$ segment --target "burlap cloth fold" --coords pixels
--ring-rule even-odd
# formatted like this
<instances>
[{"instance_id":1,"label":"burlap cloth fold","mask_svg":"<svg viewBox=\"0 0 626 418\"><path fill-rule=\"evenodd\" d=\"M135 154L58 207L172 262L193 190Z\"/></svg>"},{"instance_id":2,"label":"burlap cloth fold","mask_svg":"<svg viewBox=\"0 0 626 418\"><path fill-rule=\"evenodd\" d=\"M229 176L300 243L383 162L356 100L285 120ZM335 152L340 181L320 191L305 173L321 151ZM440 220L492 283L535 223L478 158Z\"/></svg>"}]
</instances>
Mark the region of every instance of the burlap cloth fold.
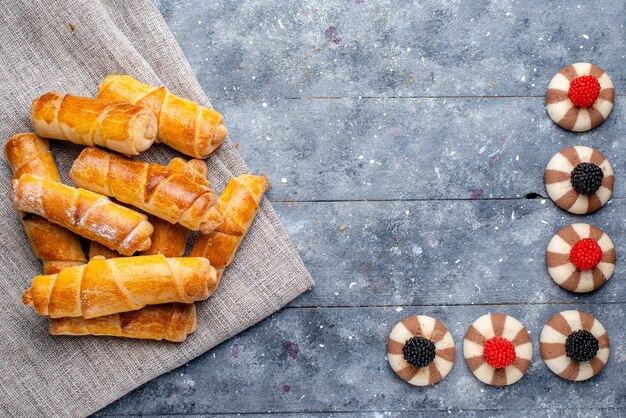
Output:
<instances>
[{"instance_id":1,"label":"burlap cloth fold","mask_svg":"<svg viewBox=\"0 0 626 418\"><path fill-rule=\"evenodd\" d=\"M17 215L12 209L8 198L11 170L2 153L0 185L0 229L2 233L0 263L0 415L21 417L40 416L78 416L92 413L147 381L188 361L271 314L312 286L312 281L285 231L281 226L270 204L265 200L252 228L243 243L234 262L224 276L218 292L208 301L198 304L198 330L183 344L141 341L100 337L50 337L47 332L47 320L21 304L21 295L42 267L33 255ZM13 134L30 130L28 111L31 100L47 91L72 92L81 95L96 96L98 83L109 73L127 73L143 81L157 85L166 84L174 93L211 106L162 17L148 0L119 1L25 0L0 2L0 137L3 143ZM249 171L227 139L222 149L209 160L210 179L219 192L231 176ZM80 147L51 140L56 160L64 180L68 182L67 172ZM140 156L141 159L164 163L178 154L162 145L157 145ZM238 123L225 115L227 126Z\"/></svg>"}]
</instances>

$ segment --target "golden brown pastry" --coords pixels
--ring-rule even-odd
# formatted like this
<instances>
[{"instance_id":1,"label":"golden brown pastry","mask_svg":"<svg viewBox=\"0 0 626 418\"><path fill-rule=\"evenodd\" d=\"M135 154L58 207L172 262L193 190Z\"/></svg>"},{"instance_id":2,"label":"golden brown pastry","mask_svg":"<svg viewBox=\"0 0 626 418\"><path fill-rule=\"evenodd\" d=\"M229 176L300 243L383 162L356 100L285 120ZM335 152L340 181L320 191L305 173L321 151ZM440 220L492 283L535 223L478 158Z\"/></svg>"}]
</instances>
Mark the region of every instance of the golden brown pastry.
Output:
<instances>
[{"instance_id":1,"label":"golden brown pastry","mask_svg":"<svg viewBox=\"0 0 626 418\"><path fill-rule=\"evenodd\" d=\"M20 216L26 233L30 241L35 256L42 260L44 274L51 274L59 272L62 268L83 264L87 261L81 246L79 237L63 227L52 223L41 217L31 214L20 212ZM4 147L4 151L14 173L13 178L19 178L24 172L57 181L61 181L47 141L33 133L21 133L14 136L8 140Z\"/></svg>"},{"instance_id":2,"label":"golden brown pastry","mask_svg":"<svg viewBox=\"0 0 626 418\"><path fill-rule=\"evenodd\" d=\"M227 133L221 114L211 109L205 108L192 101L173 95L164 87L154 87L140 82L127 75L109 75L99 87L99 98L130 103L147 107L153 111L158 120L158 133L157 142L165 144L187 155L198 158L206 158L220 146Z\"/></svg>"},{"instance_id":3,"label":"golden brown pastry","mask_svg":"<svg viewBox=\"0 0 626 418\"><path fill-rule=\"evenodd\" d=\"M51 335L102 335L146 339L163 339L176 342L181 342L185 340L188 333L194 332L196 327L196 312L194 304L169 303L161 305L149 305L139 310L89 319L81 317L50 319L50 330ZM173 224L149 214L148 219L154 228L151 247L146 251L141 252L140 255L162 254L166 257L180 257L184 255L188 238L190 231L178 224ZM203 180L207 174L205 162L200 160L191 160L187 162L179 158L174 158L167 167L177 169L191 176L199 174ZM89 253L89 258L100 255L106 258L114 258L120 255L93 241L92 240Z\"/></svg>"},{"instance_id":4,"label":"golden brown pastry","mask_svg":"<svg viewBox=\"0 0 626 418\"><path fill-rule=\"evenodd\" d=\"M216 271L204 257L193 257L167 258L161 254L151 256L127 257L108 259L97 257L92 259L85 265L67 268L54 275L39 275L34 278L31 288L24 293L23 303L32 305L37 313L55 318L64 317L79 317L90 318L137 310L145 306L174 302L189 303L206 299L213 294L217 284Z\"/></svg>"},{"instance_id":5,"label":"golden brown pastry","mask_svg":"<svg viewBox=\"0 0 626 418\"><path fill-rule=\"evenodd\" d=\"M177 157L170 161L167 168L183 173L195 182L210 187L210 184L206 178L208 174L207 164L204 160L194 159L187 161Z\"/></svg>"},{"instance_id":6,"label":"golden brown pastry","mask_svg":"<svg viewBox=\"0 0 626 418\"><path fill-rule=\"evenodd\" d=\"M231 179L220 196L216 206L218 211L222 214L224 221L216 230L207 235L201 235L197 240L191 250L191 257L207 257L220 276L225 269L232 261L236 251L249 228L257 212L260 203L269 186L269 182L266 177L246 174Z\"/></svg>"},{"instance_id":7,"label":"golden brown pastry","mask_svg":"<svg viewBox=\"0 0 626 418\"><path fill-rule=\"evenodd\" d=\"M191 230L207 233L216 228L222 220L218 212L210 210L216 200L213 190L194 181L180 171L156 164L151 164L130 159L94 148L86 148L75 161L70 171L70 175L75 185L109 196L159 217L171 223L177 223Z\"/></svg>"},{"instance_id":8,"label":"golden brown pastry","mask_svg":"<svg viewBox=\"0 0 626 418\"><path fill-rule=\"evenodd\" d=\"M136 155L150 147L156 138L157 130L157 121L153 112L147 108L126 103L114 102L107 100L82 97L51 92L45 94L32 102L30 113L31 122L35 132L43 137L70 141L77 144L91 146L102 146L129 155Z\"/></svg>"},{"instance_id":9,"label":"golden brown pastry","mask_svg":"<svg viewBox=\"0 0 626 418\"><path fill-rule=\"evenodd\" d=\"M148 249L151 245L150 236L153 231L153 227L147 220L146 216L130 209L114 203L107 197L87 190L74 188L55 181L27 174L23 174L20 178L12 181L11 199L16 210L27 212L40 216L73 232L86 238L100 243L125 255L131 255L137 251Z\"/></svg>"},{"instance_id":10,"label":"golden brown pastry","mask_svg":"<svg viewBox=\"0 0 626 418\"><path fill-rule=\"evenodd\" d=\"M173 224L152 215L147 218L154 228L154 232L151 238L152 244L149 249L140 252L139 255L147 255L162 254L168 257L180 257L184 255L190 231L186 228L178 224Z\"/></svg>"},{"instance_id":11,"label":"golden brown pastry","mask_svg":"<svg viewBox=\"0 0 626 418\"><path fill-rule=\"evenodd\" d=\"M91 259L98 256L103 257L106 259L112 258L123 257L118 251L112 250L101 244L95 241L90 241L89 246L88 258ZM151 237L151 243L154 235L154 232ZM151 220L148 218L149 222Z\"/></svg>"},{"instance_id":12,"label":"golden brown pastry","mask_svg":"<svg viewBox=\"0 0 626 418\"><path fill-rule=\"evenodd\" d=\"M94 335L123 337L140 339L163 340L175 342L184 342L188 335L196 330L196 313L195 304L171 303L160 305L150 305L139 310L109 315L88 319L81 317L70 317L50 319L49 331L50 335Z\"/></svg>"}]
</instances>

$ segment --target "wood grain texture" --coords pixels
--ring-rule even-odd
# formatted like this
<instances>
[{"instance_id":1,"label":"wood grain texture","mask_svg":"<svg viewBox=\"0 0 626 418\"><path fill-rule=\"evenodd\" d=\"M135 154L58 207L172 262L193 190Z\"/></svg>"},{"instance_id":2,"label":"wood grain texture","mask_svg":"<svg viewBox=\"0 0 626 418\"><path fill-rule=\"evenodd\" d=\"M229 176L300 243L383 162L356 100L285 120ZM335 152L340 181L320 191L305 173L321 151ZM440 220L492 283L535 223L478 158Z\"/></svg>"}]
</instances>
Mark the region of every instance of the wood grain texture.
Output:
<instances>
[{"instance_id":1,"label":"wood grain texture","mask_svg":"<svg viewBox=\"0 0 626 418\"><path fill-rule=\"evenodd\" d=\"M268 195L316 281L316 288L299 298L286 309L181 368L152 381L98 413L102 416L201 414L261 416L379 416L584 416L623 415L626 404L622 382L626 292L621 284L626 187L618 169L624 165L619 125L624 109L623 4L610 0L601 5L504 1L446 2L427 0L419 3L360 0L343 2L254 0L209 3L154 0L217 109L224 115L231 138L253 173L266 175L273 185ZM385 358L385 341L394 323L411 314L426 314L440 319L450 329L458 346L470 322L491 310L516 316L529 330L536 353L528 373L520 383L504 390L482 385L468 371L459 352L452 373L435 387L416 389L396 379ZM538 337L545 320L558 311L578 308L597 316L607 328L614 350L607 366L594 380L575 386L552 375L538 355ZM553 233L572 222L587 222L604 229L615 242L618 258L614 280L590 295L571 295L554 284L545 270L544 251ZM547 195L543 183L544 167L556 151L577 144L594 147L607 156L616 169L615 191L607 207L583 219L558 210L550 200L523 198ZM558 69L577 61L595 62L610 74L618 94L612 115L598 128L583 134L567 133L551 121L545 111L545 88ZM236 276L237 258L224 279Z\"/></svg>"}]
</instances>

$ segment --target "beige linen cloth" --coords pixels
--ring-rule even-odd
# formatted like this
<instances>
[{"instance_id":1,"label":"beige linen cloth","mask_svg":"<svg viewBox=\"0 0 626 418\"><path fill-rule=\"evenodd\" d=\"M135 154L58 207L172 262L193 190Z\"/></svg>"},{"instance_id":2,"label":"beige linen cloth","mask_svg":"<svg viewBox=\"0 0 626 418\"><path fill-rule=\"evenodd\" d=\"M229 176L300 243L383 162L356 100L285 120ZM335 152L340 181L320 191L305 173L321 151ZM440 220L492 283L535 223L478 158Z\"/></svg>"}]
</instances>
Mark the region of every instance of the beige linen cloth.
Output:
<instances>
[{"instance_id":1,"label":"beige linen cloth","mask_svg":"<svg viewBox=\"0 0 626 418\"><path fill-rule=\"evenodd\" d=\"M100 337L52 337L47 334L47 320L21 304L21 295L36 274L40 274L41 265L32 253L18 217L11 207L8 195L11 171L2 153L0 184L0 258L0 416L81 416L94 412L149 380L185 363L271 314L312 286L312 280L268 201L264 201L255 222L222 280L219 290L210 300L198 304L198 330L181 344ZM127 73L145 82L157 85L166 84L174 93L211 106L162 17L148 0L119 1L67 0L25 0L0 2L0 137L3 143L13 134L30 130L28 111L31 101L46 91L72 92L79 95L96 96L98 83L109 73ZM209 159L210 180L220 192L231 176L250 172L227 139L220 151ZM66 173L81 147L59 141L50 141L63 181L70 182ZM163 163L178 154L162 145L156 145L138 158ZM238 123L226 116L226 126Z\"/></svg>"}]
</instances>

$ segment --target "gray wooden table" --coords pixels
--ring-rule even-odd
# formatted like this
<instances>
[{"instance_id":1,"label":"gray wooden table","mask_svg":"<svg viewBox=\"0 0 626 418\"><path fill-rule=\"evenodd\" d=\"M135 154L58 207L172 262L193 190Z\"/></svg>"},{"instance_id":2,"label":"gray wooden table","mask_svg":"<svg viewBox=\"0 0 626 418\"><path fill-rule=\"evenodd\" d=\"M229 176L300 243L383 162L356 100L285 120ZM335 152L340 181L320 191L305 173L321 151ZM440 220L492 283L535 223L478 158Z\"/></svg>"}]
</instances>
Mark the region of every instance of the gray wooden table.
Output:
<instances>
[{"instance_id":1,"label":"gray wooden table","mask_svg":"<svg viewBox=\"0 0 626 418\"><path fill-rule=\"evenodd\" d=\"M624 387L626 290L621 255L625 254L624 205L626 182L621 176L626 157L623 150L625 58L624 3L618 0L596 2L477 0L372 1L197 0L188 2L155 1L217 109L224 113L232 137L253 172L266 174L273 183L269 196L317 283L316 288L260 324L184 366L149 383L101 411L100 416L159 415L367 415L562 416L620 415L626 413L626 391ZM474 318L491 311L507 312L522 321L532 335L536 355L528 374L516 385L503 389L482 385L468 370L458 349L455 368L445 380L432 388L414 388L397 379L386 362L385 341L393 323L411 314L433 315L448 325L460 349L465 331ZM608 330L613 347L609 364L599 376L582 384L563 381L549 371L538 354L538 336L545 321L558 310L580 308L597 316ZM574 221L590 222L604 229L617 244L618 262L613 280L591 295L575 296L556 287L545 271L544 252L551 234ZM609 157L616 172L616 188L610 204L594 215L579 218L560 211L546 196L541 176L548 160L558 149L577 144L593 146ZM618 95L613 113L603 125L589 133L577 134L561 131L545 114L544 95L549 80L562 66L579 61L596 62L612 76Z\"/></svg>"}]
</instances>

